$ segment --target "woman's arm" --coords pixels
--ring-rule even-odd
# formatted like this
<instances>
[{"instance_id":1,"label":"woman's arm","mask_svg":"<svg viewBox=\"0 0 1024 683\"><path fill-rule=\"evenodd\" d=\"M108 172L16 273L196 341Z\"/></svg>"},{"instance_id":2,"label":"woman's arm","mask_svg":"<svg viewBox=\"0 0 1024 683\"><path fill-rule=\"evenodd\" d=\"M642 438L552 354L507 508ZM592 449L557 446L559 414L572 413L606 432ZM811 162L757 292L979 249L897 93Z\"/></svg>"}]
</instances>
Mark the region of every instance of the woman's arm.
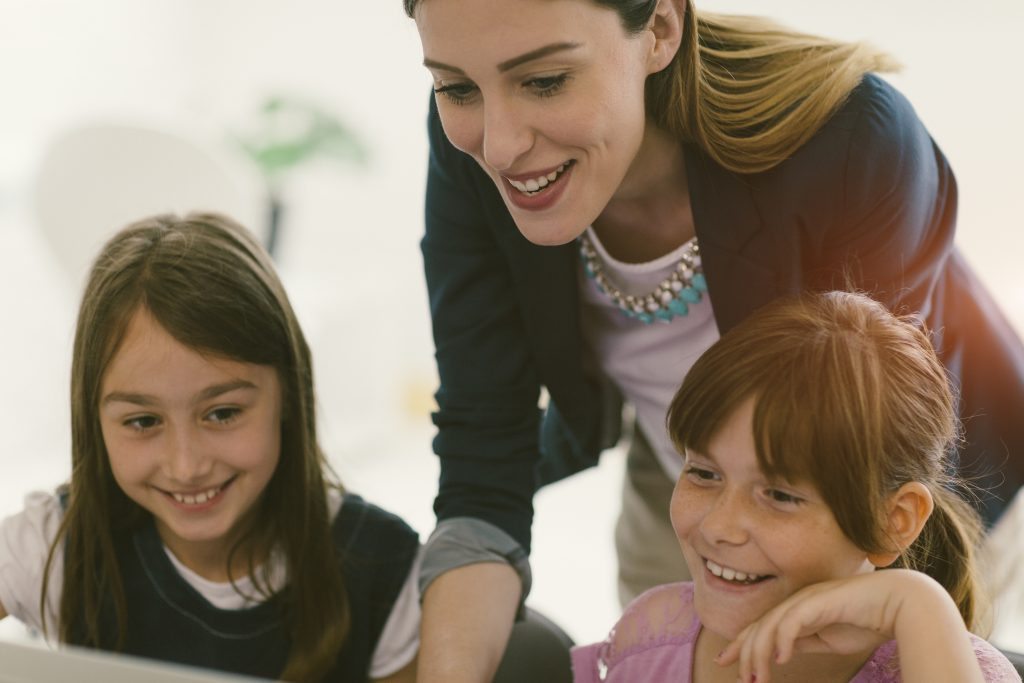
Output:
<instances>
[{"instance_id":1,"label":"woman's arm","mask_svg":"<svg viewBox=\"0 0 1024 683\"><path fill-rule=\"evenodd\" d=\"M422 681L490 681L505 650L516 612L529 589L528 553L540 423L538 405L540 383L526 336L515 282L497 236L503 207L494 187L472 159L455 149L447 139L432 101L428 123L430 149L425 212L426 230L422 245L440 387L436 395L438 408L432 417L439 430L432 446L442 462L435 508L439 526L428 542L420 577L423 603L418 679ZM518 239L514 224L503 227Z\"/></svg>"},{"instance_id":2,"label":"woman's arm","mask_svg":"<svg viewBox=\"0 0 1024 683\"><path fill-rule=\"evenodd\" d=\"M495 563L481 563L460 567L443 574L433 581L424 595L418 680L422 683L485 683L491 681L505 650L522 594L522 582L512 566Z\"/></svg>"},{"instance_id":3,"label":"woman's arm","mask_svg":"<svg viewBox=\"0 0 1024 683\"><path fill-rule=\"evenodd\" d=\"M774 664L784 666L797 653L853 654L873 651L883 641L895 639L898 645L901 679L907 683L923 683L942 680L975 683L984 681L968 631L953 601L943 587L923 573L904 569L889 569L809 586L795 593L745 629L718 657L718 663L724 666L739 661L739 680L769 682Z\"/></svg>"},{"instance_id":4,"label":"woman's arm","mask_svg":"<svg viewBox=\"0 0 1024 683\"><path fill-rule=\"evenodd\" d=\"M452 146L446 137L432 99L428 121L430 152L425 203L425 234L421 243L440 387L436 393L437 409L432 416L438 431L432 445L441 462L438 492L434 507L439 523L456 518L471 518L485 521L506 532L529 553L533 495L536 485L536 464L539 458L540 380L526 333L517 283L498 235L518 243L522 241L492 182L472 159Z\"/></svg>"}]
</instances>

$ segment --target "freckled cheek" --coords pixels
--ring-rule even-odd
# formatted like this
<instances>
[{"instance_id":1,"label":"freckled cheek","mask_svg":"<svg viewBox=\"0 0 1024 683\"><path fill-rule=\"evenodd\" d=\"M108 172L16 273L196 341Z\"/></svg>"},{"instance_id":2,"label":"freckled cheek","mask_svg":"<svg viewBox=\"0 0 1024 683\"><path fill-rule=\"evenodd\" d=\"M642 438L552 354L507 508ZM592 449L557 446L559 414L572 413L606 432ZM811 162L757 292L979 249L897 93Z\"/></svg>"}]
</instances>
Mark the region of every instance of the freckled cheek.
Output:
<instances>
[{"instance_id":1,"label":"freckled cheek","mask_svg":"<svg viewBox=\"0 0 1024 683\"><path fill-rule=\"evenodd\" d=\"M677 482L671 498L669 512L673 528L678 538L684 540L694 528L696 511L692 497L686 494L683 482Z\"/></svg>"}]
</instances>

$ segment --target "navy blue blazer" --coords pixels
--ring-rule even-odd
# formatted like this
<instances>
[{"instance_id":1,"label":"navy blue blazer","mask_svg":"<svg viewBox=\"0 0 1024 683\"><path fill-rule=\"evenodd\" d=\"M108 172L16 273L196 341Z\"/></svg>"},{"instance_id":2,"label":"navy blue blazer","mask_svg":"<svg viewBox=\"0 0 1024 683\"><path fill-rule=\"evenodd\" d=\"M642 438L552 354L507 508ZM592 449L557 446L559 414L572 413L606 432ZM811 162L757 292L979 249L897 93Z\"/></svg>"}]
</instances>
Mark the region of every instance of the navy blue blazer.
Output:
<instances>
[{"instance_id":1,"label":"navy blue blazer","mask_svg":"<svg viewBox=\"0 0 1024 683\"><path fill-rule=\"evenodd\" d=\"M789 159L766 172L742 176L724 169L694 146L684 146L692 210L716 322L722 334L771 299L798 291L842 288L849 282L901 313L919 313L926 321L940 355L959 387L966 439L960 451L961 474L984 490L978 505L989 523L995 519L1024 480L1024 345L953 244L958 192L951 168L906 99L883 79L869 74L822 129ZM434 507L439 519L470 515L497 525L529 549L533 494L538 487L596 463L601 450L616 439L620 413L581 341L577 245L533 246L519 233L493 183L470 157L455 149L446 138L432 100L428 121L430 156L426 198L426 231L422 243L440 380L434 449L441 459L440 488ZM542 385L550 396L546 410L537 406Z\"/></svg>"}]
</instances>

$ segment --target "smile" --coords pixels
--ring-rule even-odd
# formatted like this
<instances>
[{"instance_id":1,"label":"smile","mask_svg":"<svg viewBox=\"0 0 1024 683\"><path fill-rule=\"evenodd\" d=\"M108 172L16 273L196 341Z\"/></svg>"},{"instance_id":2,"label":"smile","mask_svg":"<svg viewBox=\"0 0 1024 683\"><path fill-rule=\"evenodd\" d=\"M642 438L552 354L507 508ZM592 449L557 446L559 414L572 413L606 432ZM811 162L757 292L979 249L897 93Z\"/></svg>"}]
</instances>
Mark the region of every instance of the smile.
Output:
<instances>
[{"instance_id":1,"label":"smile","mask_svg":"<svg viewBox=\"0 0 1024 683\"><path fill-rule=\"evenodd\" d=\"M162 490L164 494L172 498L178 503L184 505L202 505L207 503L214 499L221 493L234 481L235 477L233 477L220 485L206 490L193 493L184 493Z\"/></svg>"},{"instance_id":2,"label":"smile","mask_svg":"<svg viewBox=\"0 0 1024 683\"><path fill-rule=\"evenodd\" d=\"M571 160L560 165L554 170L544 175L540 175L535 178L530 178L524 181L505 178L511 186L527 196L533 196L539 193L550 184L556 181L566 169L570 167L574 162Z\"/></svg>"},{"instance_id":3,"label":"smile","mask_svg":"<svg viewBox=\"0 0 1024 683\"><path fill-rule=\"evenodd\" d=\"M705 567L715 576L721 578L727 581L744 584L751 584L766 578L766 575L759 575L745 572L722 566L710 560L705 560Z\"/></svg>"}]
</instances>

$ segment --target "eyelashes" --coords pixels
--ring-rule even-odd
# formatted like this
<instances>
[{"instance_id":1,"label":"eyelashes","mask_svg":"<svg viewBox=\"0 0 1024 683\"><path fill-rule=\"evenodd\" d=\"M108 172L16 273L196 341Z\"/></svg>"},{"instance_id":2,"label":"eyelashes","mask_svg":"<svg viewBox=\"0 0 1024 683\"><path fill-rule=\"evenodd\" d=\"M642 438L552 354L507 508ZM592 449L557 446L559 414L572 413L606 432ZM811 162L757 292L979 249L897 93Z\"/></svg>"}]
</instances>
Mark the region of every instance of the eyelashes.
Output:
<instances>
[{"instance_id":1,"label":"eyelashes","mask_svg":"<svg viewBox=\"0 0 1024 683\"><path fill-rule=\"evenodd\" d=\"M527 83L539 97L549 97L558 93L564 86L569 79L569 74L564 73L556 75L530 79Z\"/></svg>"},{"instance_id":2,"label":"eyelashes","mask_svg":"<svg viewBox=\"0 0 1024 683\"><path fill-rule=\"evenodd\" d=\"M716 474L710 470L692 465L688 465L684 467L684 473L697 481L706 482L716 481Z\"/></svg>"},{"instance_id":3,"label":"eyelashes","mask_svg":"<svg viewBox=\"0 0 1024 683\"><path fill-rule=\"evenodd\" d=\"M712 487L718 485L721 480L720 475L714 470L691 464L686 464L683 470L683 475L694 485L704 487ZM761 494L764 498L779 506L798 507L807 501L802 496L782 489L771 487L761 489Z\"/></svg>"},{"instance_id":4,"label":"eyelashes","mask_svg":"<svg viewBox=\"0 0 1024 683\"><path fill-rule=\"evenodd\" d=\"M556 75L530 78L522 82L522 86L536 96L542 98L550 97L560 92L565 85L571 78L570 73L562 73ZM479 89L470 82L445 84L434 88L435 95L441 95L453 104L462 105L470 103L477 93Z\"/></svg>"},{"instance_id":5,"label":"eyelashes","mask_svg":"<svg viewBox=\"0 0 1024 683\"><path fill-rule=\"evenodd\" d=\"M163 424L160 416L148 414L130 416L120 422L123 426L139 434L147 433ZM243 408L236 406L221 406L208 411L202 419L213 425L225 426L230 424L240 416Z\"/></svg>"},{"instance_id":6,"label":"eyelashes","mask_svg":"<svg viewBox=\"0 0 1024 683\"><path fill-rule=\"evenodd\" d=\"M476 87L466 84L452 84L434 88L435 95L442 95L452 103L458 105L466 104L473 93Z\"/></svg>"}]
</instances>

